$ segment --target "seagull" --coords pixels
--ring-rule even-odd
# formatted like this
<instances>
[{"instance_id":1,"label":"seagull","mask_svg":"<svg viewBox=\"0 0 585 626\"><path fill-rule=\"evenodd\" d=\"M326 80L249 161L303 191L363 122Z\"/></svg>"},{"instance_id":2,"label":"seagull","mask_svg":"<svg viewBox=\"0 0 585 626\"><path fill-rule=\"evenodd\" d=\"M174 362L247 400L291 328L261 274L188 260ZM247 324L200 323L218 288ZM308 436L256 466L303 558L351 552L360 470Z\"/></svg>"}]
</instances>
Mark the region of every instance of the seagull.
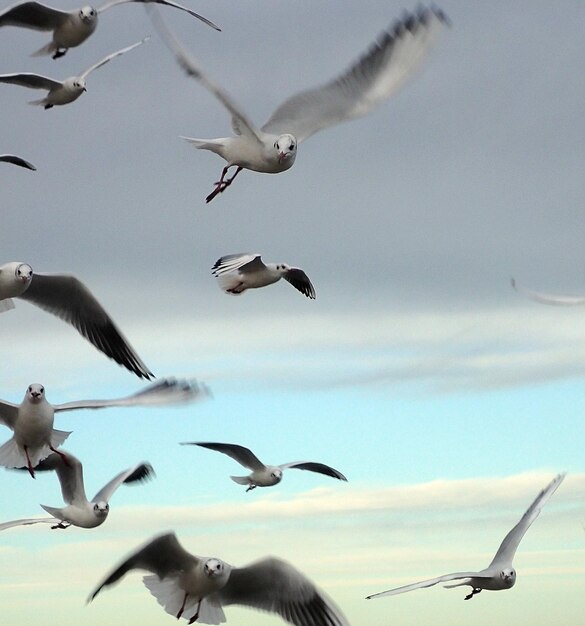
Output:
<instances>
[{"instance_id":1,"label":"seagull","mask_svg":"<svg viewBox=\"0 0 585 626\"><path fill-rule=\"evenodd\" d=\"M577 296L555 295L531 290L525 287L518 285L514 278L511 278L511 286L518 292L537 302L552 305L569 306L573 306L585 304L585 296Z\"/></svg>"},{"instance_id":2,"label":"seagull","mask_svg":"<svg viewBox=\"0 0 585 626\"><path fill-rule=\"evenodd\" d=\"M140 463L119 473L112 479L96 494L92 500L88 502L84 486L82 463L68 451L66 455L67 463L60 454L52 453L37 465L36 470L56 470L64 500L68 505L60 508L41 505L44 510L53 517L47 518L34 518L17 520L0 524L0 531L17 526L41 523L54 523L53 529L59 528L64 529L72 525L83 528L94 528L104 523L109 513L109 500L120 485L144 481L154 476L154 471L151 465L145 462Z\"/></svg>"},{"instance_id":3,"label":"seagull","mask_svg":"<svg viewBox=\"0 0 585 626\"><path fill-rule=\"evenodd\" d=\"M31 163L17 156L8 154L3 154L5 155L0 155L0 162L6 162L35 171L37 168Z\"/></svg>"},{"instance_id":4,"label":"seagull","mask_svg":"<svg viewBox=\"0 0 585 626\"><path fill-rule=\"evenodd\" d=\"M436 7L426 8L422 7L412 14L407 13L379 37L369 50L341 75L325 85L298 93L283 102L259 130L225 90L206 75L197 62L191 58L173 34L164 25L158 13L151 11L156 27L184 71L196 79L217 98L232 116L232 129L236 136L213 139L182 137L197 148L214 152L227 162L213 191L205 200L209 202L228 187L242 169L268 173L279 173L291 168L295 160L298 144L324 128L367 114L394 93L419 65L447 19L444 13ZM236 167L235 172L230 178L226 178L230 167Z\"/></svg>"},{"instance_id":5,"label":"seagull","mask_svg":"<svg viewBox=\"0 0 585 626\"><path fill-rule=\"evenodd\" d=\"M123 54L133 49L147 41L150 37L145 37L141 41L110 54L77 76L70 77L61 82L38 74L28 73L20 73L0 75L0 82L14 84L35 89L45 89L49 91L44 98L32 101L29 104L44 105L45 110L49 109L56 105L64 105L74 101L87 91L86 84L86 79L89 74L114 58Z\"/></svg>"},{"instance_id":6,"label":"seagull","mask_svg":"<svg viewBox=\"0 0 585 626\"><path fill-rule=\"evenodd\" d=\"M190 623L218 624L225 621L223 606L237 604L277 614L287 622L299 626L349 626L346 619L336 606L299 571L291 565L277 558L268 557L241 568L234 567L217 558L195 556L185 550L179 543L175 533L170 532L154 538L143 547L132 554L122 563L92 592L87 601L91 602L103 588L116 582L132 569L144 569L153 573L143 577L143 582L165 611L178 619L182 617Z\"/></svg>"},{"instance_id":7,"label":"seagull","mask_svg":"<svg viewBox=\"0 0 585 626\"><path fill-rule=\"evenodd\" d=\"M249 476L229 476L233 481L241 485L248 485L247 492L258 487L268 487L273 486L281 482L283 475L283 469L292 468L311 471L329 476L340 480L347 481L346 477L334 468L319 462L305 461L293 462L275 466L263 464L250 449L236 444L197 442L182 442L181 445L195 445L220 452L227 455L248 469L253 470Z\"/></svg>"},{"instance_id":8,"label":"seagull","mask_svg":"<svg viewBox=\"0 0 585 626\"><path fill-rule=\"evenodd\" d=\"M52 452L59 454L64 463L68 464L68 456L56 450L72 433L53 429L54 416L55 412L83 409L98 409L108 407L139 406L158 406L190 402L210 395L207 388L193 380L168 378L159 380L134 394L123 398L103 400L84 400L55 405L50 404L46 399L44 386L37 383L28 386L23 401L18 405L0 399L0 422L15 432L12 437L0 447L0 466L11 467L21 467L25 464L33 479L35 466Z\"/></svg>"},{"instance_id":9,"label":"seagull","mask_svg":"<svg viewBox=\"0 0 585 626\"><path fill-rule=\"evenodd\" d=\"M99 14L115 6L129 2L153 2L172 7L186 12L195 17L216 30L220 30L216 25L202 16L183 6L169 0L113 0L96 9L89 5L70 11L64 11L47 6L37 2L26 2L14 5L0 12L0 26L15 26L44 31L52 31L52 41L33 54L32 56L51 55L54 60L65 55L68 49L80 45L93 33L97 26Z\"/></svg>"},{"instance_id":10,"label":"seagull","mask_svg":"<svg viewBox=\"0 0 585 626\"><path fill-rule=\"evenodd\" d=\"M274 263L264 264L259 254L244 253L224 256L217 260L212 269L212 274L217 278L220 288L230 295L239 295L248 289L263 287L274 283L283 278L308 298L315 299L316 295L314 288L308 277L302 269L295 268L283 263L276 264Z\"/></svg>"},{"instance_id":11,"label":"seagull","mask_svg":"<svg viewBox=\"0 0 585 626\"><path fill-rule=\"evenodd\" d=\"M84 284L75 277L67 274L36 274L28 263L12 262L0 266L0 313L14 308L13 298L19 298L32 303L64 320L72 325L101 352L141 378L151 379L153 374L136 353L98 301Z\"/></svg>"},{"instance_id":12,"label":"seagull","mask_svg":"<svg viewBox=\"0 0 585 626\"><path fill-rule=\"evenodd\" d=\"M542 490L524 514L520 520L505 537L489 566L485 569L478 572L458 572L445 575L367 596L367 599L399 594L453 580L460 580L461 582L445 586L445 588L451 588L468 585L472 588L472 592L465 596L465 601L484 590L500 590L512 588L516 581L516 572L513 567L513 560L517 549L525 533L538 516L542 508L562 482L566 474L562 473L556 476L548 486Z\"/></svg>"}]
</instances>

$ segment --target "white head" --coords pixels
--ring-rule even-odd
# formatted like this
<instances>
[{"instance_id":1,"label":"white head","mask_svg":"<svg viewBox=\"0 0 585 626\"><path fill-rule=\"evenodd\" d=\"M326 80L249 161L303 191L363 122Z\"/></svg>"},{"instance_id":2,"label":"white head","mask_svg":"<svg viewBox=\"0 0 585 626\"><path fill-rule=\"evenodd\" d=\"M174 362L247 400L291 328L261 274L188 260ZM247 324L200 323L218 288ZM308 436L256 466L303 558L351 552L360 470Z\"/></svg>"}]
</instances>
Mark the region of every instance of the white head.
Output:
<instances>
[{"instance_id":1,"label":"white head","mask_svg":"<svg viewBox=\"0 0 585 626\"><path fill-rule=\"evenodd\" d=\"M33 275L33 271L31 266L25 263L20 263L22 264L18 264L15 270L15 278L24 284L28 284L31 280Z\"/></svg>"},{"instance_id":2,"label":"white head","mask_svg":"<svg viewBox=\"0 0 585 626\"><path fill-rule=\"evenodd\" d=\"M95 516L99 518L106 518L109 512L109 503L102 501L93 503L93 511Z\"/></svg>"},{"instance_id":3,"label":"white head","mask_svg":"<svg viewBox=\"0 0 585 626\"><path fill-rule=\"evenodd\" d=\"M280 264L276 264L276 269L281 275L286 273L287 272L291 269L289 265L282 263L278 263Z\"/></svg>"},{"instance_id":4,"label":"white head","mask_svg":"<svg viewBox=\"0 0 585 626\"><path fill-rule=\"evenodd\" d=\"M281 481L282 479L283 473L282 469L278 468L273 468L271 472L271 477L276 480L277 483Z\"/></svg>"},{"instance_id":5,"label":"white head","mask_svg":"<svg viewBox=\"0 0 585 626\"><path fill-rule=\"evenodd\" d=\"M96 9L88 5L83 7L79 11L79 17L83 22L87 24L92 22L96 20L98 14Z\"/></svg>"},{"instance_id":6,"label":"white head","mask_svg":"<svg viewBox=\"0 0 585 626\"><path fill-rule=\"evenodd\" d=\"M512 568L505 568L500 572L500 576L503 581L507 587L511 587L515 584L516 580L516 571Z\"/></svg>"},{"instance_id":7,"label":"white head","mask_svg":"<svg viewBox=\"0 0 585 626\"><path fill-rule=\"evenodd\" d=\"M205 575L210 578L214 578L219 577L223 574L224 570L224 563L220 560L216 558L210 558L205 561L203 568Z\"/></svg>"},{"instance_id":8,"label":"white head","mask_svg":"<svg viewBox=\"0 0 585 626\"><path fill-rule=\"evenodd\" d=\"M290 134L283 134L278 137L274 143L274 148L276 149L278 156L278 162L282 165L292 166L296 156L297 142L295 137Z\"/></svg>"},{"instance_id":9,"label":"white head","mask_svg":"<svg viewBox=\"0 0 585 626\"><path fill-rule=\"evenodd\" d=\"M45 398L45 393L44 386L40 384L32 384L28 386L25 396L25 400L26 399L31 402L36 403L40 402Z\"/></svg>"},{"instance_id":10,"label":"white head","mask_svg":"<svg viewBox=\"0 0 585 626\"><path fill-rule=\"evenodd\" d=\"M87 91L85 79L80 77L74 77L64 82L69 82L69 83L72 87L74 89L81 92L85 92Z\"/></svg>"}]
</instances>

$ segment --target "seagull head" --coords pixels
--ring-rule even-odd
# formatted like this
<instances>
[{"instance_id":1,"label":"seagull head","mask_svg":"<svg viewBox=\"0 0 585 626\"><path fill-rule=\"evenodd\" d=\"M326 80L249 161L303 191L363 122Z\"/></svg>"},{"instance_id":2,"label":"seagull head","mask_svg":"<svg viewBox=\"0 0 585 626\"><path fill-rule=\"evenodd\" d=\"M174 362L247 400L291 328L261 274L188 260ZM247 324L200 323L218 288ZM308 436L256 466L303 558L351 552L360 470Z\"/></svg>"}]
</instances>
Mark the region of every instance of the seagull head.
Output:
<instances>
[{"instance_id":1,"label":"seagull head","mask_svg":"<svg viewBox=\"0 0 585 626\"><path fill-rule=\"evenodd\" d=\"M85 92L87 91L85 79L77 77L72 82L73 87L78 90Z\"/></svg>"},{"instance_id":2,"label":"seagull head","mask_svg":"<svg viewBox=\"0 0 585 626\"><path fill-rule=\"evenodd\" d=\"M203 566L204 573L207 577L212 578L218 577L222 575L224 571L224 563L220 560L216 558L211 558L206 560Z\"/></svg>"},{"instance_id":3,"label":"seagull head","mask_svg":"<svg viewBox=\"0 0 585 626\"><path fill-rule=\"evenodd\" d=\"M79 11L79 17L84 23L88 24L92 22L97 19L97 14L98 16L97 10L93 7L88 5L83 7Z\"/></svg>"},{"instance_id":4,"label":"seagull head","mask_svg":"<svg viewBox=\"0 0 585 626\"><path fill-rule=\"evenodd\" d=\"M278 483L282 480L282 476L283 474L282 469L278 468L274 468L271 472L271 477L275 479Z\"/></svg>"},{"instance_id":5,"label":"seagull head","mask_svg":"<svg viewBox=\"0 0 585 626\"><path fill-rule=\"evenodd\" d=\"M100 518L104 518L108 516L109 510L109 503L102 501L98 501L93 504L93 511L95 516Z\"/></svg>"},{"instance_id":6,"label":"seagull head","mask_svg":"<svg viewBox=\"0 0 585 626\"><path fill-rule=\"evenodd\" d=\"M500 572L500 576L507 588L511 587L515 584L516 580L516 571L512 568L505 568Z\"/></svg>"},{"instance_id":7,"label":"seagull head","mask_svg":"<svg viewBox=\"0 0 585 626\"><path fill-rule=\"evenodd\" d=\"M296 156L296 152L297 142L294 136L290 134L283 134L278 137L274 143L274 147L277 151L279 164L284 165L288 167L292 166Z\"/></svg>"},{"instance_id":8,"label":"seagull head","mask_svg":"<svg viewBox=\"0 0 585 626\"><path fill-rule=\"evenodd\" d=\"M36 403L41 402L44 398L45 391L43 385L39 384L32 384L27 388L26 397L29 401Z\"/></svg>"},{"instance_id":9,"label":"seagull head","mask_svg":"<svg viewBox=\"0 0 585 626\"><path fill-rule=\"evenodd\" d=\"M33 274L33 271L31 266L25 263L22 263L16 266L15 274L16 278L24 284L28 284L32 278Z\"/></svg>"},{"instance_id":10,"label":"seagull head","mask_svg":"<svg viewBox=\"0 0 585 626\"><path fill-rule=\"evenodd\" d=\"M281 275L285 274L291 269L289 265L282 263L280 263L276 265L276 269Z\"/></svg>"}]
</instances>

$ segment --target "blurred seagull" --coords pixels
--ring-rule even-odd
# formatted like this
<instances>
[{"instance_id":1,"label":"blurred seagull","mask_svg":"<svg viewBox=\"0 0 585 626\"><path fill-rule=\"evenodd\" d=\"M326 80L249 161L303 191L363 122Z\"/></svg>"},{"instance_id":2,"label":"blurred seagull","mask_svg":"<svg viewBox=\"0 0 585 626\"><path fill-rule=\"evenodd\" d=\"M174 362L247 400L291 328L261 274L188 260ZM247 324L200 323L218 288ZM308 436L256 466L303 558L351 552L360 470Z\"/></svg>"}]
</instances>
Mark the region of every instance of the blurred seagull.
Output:
<instances>
[{"instance_id":1,"label":"blurred seagull","mask_svg":"<svg viewBox=\"0 0 585 626\"><path fill-rule=\"evenodd\" d=\"M573 306L585 304L585 296L577 296L555 295L537 291L534 291L522 286L518 285L514 278L511 278L511 285L516 291L537 302L552 305L569 306Z\"/></svg>"},{"instance_id":2,"label":"blurred seagull","mask_svg":"<svg viewBox=\"0 0 585 626\"><path fill-rule=\"evenodd\" d=\"M264 264L259 254L251 254L245 253L224 256L217 260L212 269L212 274L217 278L220 288L230 295L239 295L248 289L263 287L274 283L283 278L308 298L312 299L316 297L314 288L308 277L303 270L291 267L283 263L278 264L272 263Z\"/></svg>"},{"instance_id":3,"label":"blurred seagull","mask_svg":"<svg viewBox=\"0 0 585 626\"><path fill-rule=\"evenodd\" d=\"M141 41L110 54L89 68L78 76L70 77L61 82L41 75L30 73L20 73L0 75L0 82L14 84L29 88L49 90L47 94L43 99L31 101L30 104L43 105L45 109L49 109L56 105L64 105L74 101L87 91L86 84L86 79L89 74L114 58L123 54L133 49L147 41L150 37L145 37Z\"/></svg>"},{"instance_id":4,"label":"blurred seagull","mask_svg":"<svg viewBox=\"0 0 585 626\"><path fill-rule=\"evenodd\" d=\"M340 480L347 481L346 477L338 471L327 465L318 462L306 461L293 462L275 466L263 464L250 449L236 444L197 442L182 442L181 445L195 445L220 452L227 455L248 469L253 470L249 476L229 476L233 481L241 485L248 485L247 492L258 487L268 487L273 486L281 482L283 475L283 469L292 468L311 471L335 478Z\"/></svg>"},{"instance_id":5,"label":"blurred seagull","mask_svg":"<svg viewBox=\"0 0 585 626\"><path fill-rule=\"evenodd\" d=\"M277 614L286 621L297 626L349 626L348 622L332 601L316 588L312 582L293 566L277 558L268 557L242 568L233 567L219 559L195 556L185 550L179 543L175 534L171 532L157 537L132 554L97 587L88 598L88 602L92 601L103 588L116 582L133 569L145 569L154 575L143 576L143 582L165 611L178 619L182 617L190 623L218 624L225 621L223 607L234 603Z\"/></svg>"},{"instance_id":6,"label":"blurred seagull","mask_svg":"<svg viewBox=\"0 0 585 626\"><path fill-rule=\"evenodd\" d=\"M67 461L59 454L53 453L37 465L36 471L56 470L60 482L63 499L68 505L61 508L40 505L52 518L34 518L17 520L0 524L0 531L22 525L29 525L39 523L58 523L52 527L65 529L72 525L84 528L94 528L105 522L109 512L109 500L120 485L144 481L155 475L151 464L143 462L121 472L106 484L94 497L92 501L88 501L84 487L82 463L70 453L65 454Z\"/></svg>"},{"instance_id":7,"label":"blurred seagull","mask_svg":"<svg viewBox=\"0 0 585 626\"><path fill-rule=\"evenodd\" d=\"M18 298L28 301L53 314L72 325L101 352L141 378L150 379L153 375L128 342L106 312L86 286L74 276L63 274L35 274L29 264L18 262L12 262L0 266L0 313L15 308L11 298Z\"/></svg>"},{"instance_id":8,"label":"blurred seagull","mask_svg":"<svg viewBox=\"0 0 585 626\"><path fill-rule=\"evenodd\" d=\"M152 2L182 10L202 21L216 30L220 30L216 25L202 16L183 6L168 0L113 0L96 9L88 5L72 11L63 11L35 2L25 2L11 6L0 13L0 26L14 26L43 31L53 31L52 41L33 54L33 56L47 55L52 54L52 58L56 59L64 55L70 47L76 47L85 41L95 30L98 22L98 15L110 8L129 2Z\"/></svg>"},{"instance_id":9,"label":"blurred seagull","mask_svg":"<svg viewBox=\"0 0 585 626\"><path fill-rule=\"evenodd\" d=\"M516 581L516 573L513 567L513 560L519 544L527 530L538 516L542 508L563 481L565 474L558 474L546 488L542 490L520 520L506 536L489 566L485 569L478 572L457 572L367 596L367 599L399 594L420 588L424 588L452 580L462 581L451 585L445 585L445 589L468 585L473 589L464 599L468 600L483 590L500 590L512 588Z\"/></svg>"},{"instance_id":10,"label":"blurred seagull","mask_svg":"<svg viewBox=\"0 0 585 626\"><path fill-rule=\"evenodd\" d=\"M27 168L33 171L37 169L33 164L17 156L8 154L3 154L5 155L0 155L0 162L7 162L22 167Z\"/></svg>"},{"instance_id":11,"label":"blurred seagull","mask_svg":"<svg viewBox=\"0 0 585 626\"><path fill-rule=\"evenodd\" d=\"M54 417L55 412L83 409L98 409L108 407L137 406L158 406L190 402L209 395L207 388L193 380L169 378L162 379L134 394L123 398L104 400L85 400L53 405L46 400L44 386L40 384L31 384L27 389L22 403L17 405L0 399L0 422L14 431L13 437L0 447L0 466L11 467L21 467L25 464L30 474L34 479L34 467L52 452L59 454L66 465L69 456L56 450L71 433L53 429Z\"/></svg>"},{"instance_id":12,"label":"blurred seagull","mask_svg":"<svg viewBox=\"0 0 585 626\"><path fill-rule=\"evenodd\" d=\"M394 93L421 63L431 45L447 20L445 14L436 7L427 8L421 7L415 13L406 14L378 38L369 50L340 76L325 85L296 94L283 102L259 130L223 88L212 81L188 54L176 38L164 25L158 13L151 11L156 27L186 73L195 78L219 100L232 116L232 129L236 136L213 139L184 138L198 148L212 151L227 161L214 190L205 200L209 202L228 187L243 168L266 173L278 173L289 169L294 164L298 144L318 131L338 123L367 114ZM230 178L226 178L230 167L236 167L235 172Z\"/></svg>"}]
</instances>

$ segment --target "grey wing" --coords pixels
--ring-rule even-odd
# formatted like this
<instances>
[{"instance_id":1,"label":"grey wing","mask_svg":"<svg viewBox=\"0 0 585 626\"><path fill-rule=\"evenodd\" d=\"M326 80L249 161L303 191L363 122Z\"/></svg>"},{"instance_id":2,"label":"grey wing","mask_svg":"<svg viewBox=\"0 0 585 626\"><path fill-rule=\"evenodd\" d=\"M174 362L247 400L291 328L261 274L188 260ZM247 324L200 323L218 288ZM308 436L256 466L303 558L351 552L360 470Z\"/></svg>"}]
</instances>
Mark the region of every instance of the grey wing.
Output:
<instances>
[{"instance_id":1,"label":"grey wing","mask_svg":"<svg viewBox=\"0 0 585 626\"><path fill-rule=\"evenodd\" d=\"M38 523L56 523L56 519L53 517L49 518L33 518L14 520L9 522L5 522L0 524L0 531L2 531L14 527L24 525L30 525Z\"/></svg>"},{"instance_id":2,"label":"grey wing","mask_svg":"<svg viewBox=\"0 0 585 626\"><path fill-rule=\"evenodd\" d=\"M298 462L293 462L279 465L281 469L292 468L311 471L335 478L340 480L347 481L347 478L339 471L323 463L306 461L302 461Z\"/></svg>"},{"instance_id":3,"label":"grey wing","mask_svg":"<svg viewBox=\"0 0 585 626\"><path fill-rule=\"evenodd\" d=\"M229 94L207 76L196 61L190 56L172 32L166 26L157 12L151 10L150 14L154 24L167 47L173 52L178 63L187 75L196 79L225 107L235 120L232 120L232 126L236 127L241 133L255 140L262 145L262 141L255 126L247 116L233 100Z\"/></svg>"},{"instance_id":4,"label":"grey wing","mask_svg":"<svg viewBox=\"0 0 585 626\"><path fill-rule=\"evenodd\" d=\"M297 626L350 626L345 617L330 599L326 596L306 577L290 564L275 558L269 557L244 568L233 568L226 585L216 594L222 605L238 604L276 613L288 622Z\"/></svg>"},{"instance_id":5,"label":"grey wing","mask_svg":"<svg viewBox=\"0 0 585 626\"><path fill-rule=\"evenodd\" d=\"M34 171L37 169L33 164L25 160L20 157L13 155L5 154L0 156L0 161L5 162L11 163Z\"/></svg>"},{"instance_id":6,"label":"grey wing","mask_svg":"<svg viewBox=\"0 0 585 626\"><path fill-rule=\"evenodd\" d=\"M266 467L248 448L235 444L200 442L184 442L180 445L195 445L220 452L230 457L245 467L252 470L262 470Z\"/></svg>"},{"instance_id":7,"label":"grey wing","mask_svg":"<svg viewBox=\"0 0 585 626\"><path fill-rule=\"evenodd\" d=\"M246 273L251 273L265 270L266 267L261 258L261 255L254 253L241 253L222 256L217 260L212 268L212 274L216 276L237 270Z\"/></svg>"},{"instance_id":8,"label":"grey wing","mask_svg":"<svg viewBox=\"0 0 585 626\"><path fill-rule=\"evenodd\" d=\"M185 570L195 565L200 560L185 550L179 543L174 531L157 537L135 552L119 565L90 595L87 601L92 601L98 594L102 588L113 584L123 577L126 573L134 569L143 569L158 575L162 579L172 573L181 570Z\"/></svg>"},{"instance_id":9,"label":"grey wing","mask_svg":"<svg viewBox=\"0 0 585 626\"><path fill-rule=\"evenodd\" d=\"M153 375L131 346L105 310L85 285L74 276L59 274L35 274L28 288L20 297L31 302L74 326L78 331L100 351L141 378L151 379Z\"/></svg>"},{"instance_id":10,"label":"grey wing","mask_svg":"<svg viewBox=\"0 0 585 626\"><path fill-rule=\"evenodd\" d=\"M67 458L66 463L60 454L52 453L38 464L35 468L35 471L56 471L61 487L63 500L69 504L83 504L87 502L86 492L84 488L83 471L82 463L74 456L71 453L63 451Z\"/></svg>"},{"instance_id":11,"label":"grey wing","mask_svg":"<svg viewBox=\"0 0 585 626\"><path fill-rule=\"evenodd\" d=\"M316 295L315 290L310 280L304 271L298 268L290 268L283 276L283 278L304 295L311 299L315 299Z\"/></svg>"},{"instance_id":12,"label":"grey wing","mask_svg":"<svg viewBox=\"0 0 585 626\"><path fill-rule=\"evenodd\" d=\"M18 418L19 406L12 403L0 400L0 422L12 429L14 429L14 426L17 419Z\"/></svg>"},{"instance_id":13,"label":"grey wing","mask_svg":"<svg viewBox=\"0 0 585 626\"><path fill-rule=\"evenodd\" d=\"M175 8L184 11L203 22L212 28L218 31L222 30L211 21L197 13L177 3L167 0L114 0L107 3L98 9L98 14L114 6L125 3L132 2L140 2L144 3L151 2Z\"/></svg>"},{"instance_id":14,"label":"grey wing","mask_svg":"<svg viewBox=\"0 0 585 626\"><path fill-rule=\"evenodd\" d=\"M483 577L477 572L458 572L444 575L431 579L426 580L370 595L365 598L370 599L385 596L396 595L414 590L416 589L429 587L443 582L447 582L453 580L459 580L484 578L488 577Z\"/></svg>"},{"instance_id":15,"label":"grey wing","mask_svg":"<svg viewBox=\"0 0 585 626\"><path fill-rule=\"evenodd\" d=\"M300 143L319 130L347 120L365 115L398 90L405 80L421 63L428 49L446 21L445 15L436 7L428 8L421 7L416 13L407 14L381 35L371 49L340 76L323 86L296 94L281 104L262 128L266 132L275 134L292 133Z\"/></svg>"},{"instance_id":16,"label":"grey wing","mask_svg":"<svg viewBox=\"0 0 585 626\"><path fill-rule=\"evenodd\" d=\"M132 395L115 399L75 401L57 405L53 405L55 412L80 409L98 409L107 407L130 406L158 406L187 403L206 397L210 395L206 386L192 379L163 378Z\"/></svg>"},{"instance_id":17,"label":"grey wing","mask_svg":"<svg viewBox=\"0 0 585 626\"><path fill-rule=\"evenodd\" d=\"M516 291L537 302L551 305L572 306L585 304L585 296L574 296L556 295L532 290L517 284L514 278L511 278L511 285Z\"/></svg>"},{"instance_id":18,"label":"grey wing","mask_svg":"<svg viewBox=\"0 0 585 626\"><path fill-rule=\"evenodd\" d=\"M547 487L541 491L519 521L506 536L502 542L494 558L488 568L501 566L503 567L511 565L516 551L521 540L528 529L538 516L542 508L557 489L563 480L566 474L563 473L556 476Z\"/></svg>"},{"instance_id":19,"label":"grey wing","mask_svg":"<svg viewBox=\"0 0 585 626\"><path fill-rule=\"evenodd\" d=\"M146 462L142 462L120 473L107 483L93 498L92 502L108 502L113 494L120 485L125 484L130 484L136 482L142 482L147 480L154 476L154 471L151 465Z\"/></svg>"},{"instance_id":20,"label":"grey wing","mask_svg":"<svg viewBox=\"0 0 585 626\"><path fill-rule=\"evenodd\" d=\"M52 8L36 2L25 2L11 6L0 13L0 26L17 26L46 31L53 30L63 24L68 18L71 13Z\"/></svg>"},{"instance_id":21,"label":"grey wing","mask_svg":"<svg viewBox=\"0 0 585 626\"><path fill-rule=\"evenodd\" d=\"M93 71L97 69L107 63L114 58L123 54L141 45L150 39L150 36L147 36L140 41L133 44L108 55L104 58L90 67L81 74L79 78L85 78Z\"/></svg>"},{"instance_id":22,"label":"grey wing","mask_svg":"<svg viewBox=\"0 0 585 626\"><path fill-rule=\"evenodd\" d=\"M13 74L8 74L0 75L0 82L19 85L27 88L51 90L62 86L62 82L41 75L30 73L15 73Z\"/></svg>"}]
</instances>

